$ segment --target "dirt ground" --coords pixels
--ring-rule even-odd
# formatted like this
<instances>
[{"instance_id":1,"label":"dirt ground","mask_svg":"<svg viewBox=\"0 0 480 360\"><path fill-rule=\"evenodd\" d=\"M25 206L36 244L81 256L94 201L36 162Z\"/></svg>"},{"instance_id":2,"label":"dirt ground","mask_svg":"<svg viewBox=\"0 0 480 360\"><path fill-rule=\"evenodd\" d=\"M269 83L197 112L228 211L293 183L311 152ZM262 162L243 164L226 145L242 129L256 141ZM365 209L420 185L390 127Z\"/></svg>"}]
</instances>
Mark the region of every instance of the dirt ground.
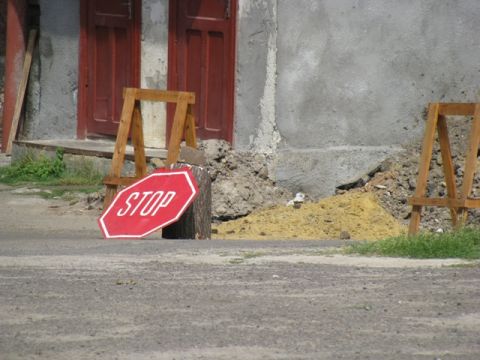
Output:
<instances>
[{"instance_id":1,"label":"dirt ground","mask_svg":"<svg viewBox=\"0 0 480 360\"><path fill-rule=\"evenodd\" d=\"M471 265L453 266L448 261L386 260L329 255L333 251L320 242L156 241L101 241L84 238L70 239L6 239L0 236L0 352L4 359L194 359L308 359L477 360L480 355L480 304L480 267Z\"/></svg>"},{"instance_id":2,"label":"dirt ground","mask_svg":"<svg viewBox=\"0 0 480 360\"><path fill-rule=\"evenodd\" d=\"M340 255L338 246L346 243L335 241L166 241L155 237L141 241L103 241L96 222L99 211L58 200L42 200L31 190L0 186L0 358L11 359L222 359L428 359L477 360L480 355L480 302L480 268L478 263L455 260L422 260L370 258Z\"/></svg>"}]
</instances>

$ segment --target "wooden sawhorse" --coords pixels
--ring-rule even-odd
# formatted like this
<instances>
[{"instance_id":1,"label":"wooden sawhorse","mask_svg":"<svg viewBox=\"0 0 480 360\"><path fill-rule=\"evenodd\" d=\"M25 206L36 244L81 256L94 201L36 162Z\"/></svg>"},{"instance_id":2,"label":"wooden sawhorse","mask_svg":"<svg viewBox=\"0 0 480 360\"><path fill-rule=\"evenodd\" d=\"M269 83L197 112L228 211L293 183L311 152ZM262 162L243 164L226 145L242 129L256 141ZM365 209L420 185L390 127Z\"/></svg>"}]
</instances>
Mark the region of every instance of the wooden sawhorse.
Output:
<instances>
[{"instance_id":1,"label":"wooden sawhorse","mask_svg":"<svg viewBox=\"0 0 480 360\"><path fill-rule=\"evenodd\" d=\"M118 190L118 186L129 186L147 174L147 168L145 152L142 119L140 108L140 101L158 101L172 103L176 103L176 108L169 143L166 163L167 167L177 162L180 150L180 145L184 135L187 146L197 148L195 128L195 121L192 106L195 102L195 94L190 92L184 92L129 88L124 88L124 101L112 159L110 174L103 179L106 186L106 193L104 203L104 209L111 203ZM135 177L122 177L121 172L124 164L126 147L131 128L132 143L134 148Z\"/></svg>"},{"instance_id":2,"label":"wooden sawhorse","mask_svg":"<svg viewBox=\"0 0 480 360\"><path fill-rule=\"evenodd\" d=\"M480 141L480 104L470 103L433 103L429 105L428 115L419 166L419 170L415 192L413 197L409 199L409 204L412 205L412 210L409 228L409 235L416 234L419 229L422 207L426 206L449 207L454 227L463 226L467 218L467 210L471 208L480 208L480 199L470 198L476 168L477 154ZM447 126L446 116L473 116L473 123L471 128L466 156L462 188L460 194L457 193L456 181ZM438 130L438 136L447 191L447 198L433 198L425 196L436 130Z\"/></svg>"}]
</instances>

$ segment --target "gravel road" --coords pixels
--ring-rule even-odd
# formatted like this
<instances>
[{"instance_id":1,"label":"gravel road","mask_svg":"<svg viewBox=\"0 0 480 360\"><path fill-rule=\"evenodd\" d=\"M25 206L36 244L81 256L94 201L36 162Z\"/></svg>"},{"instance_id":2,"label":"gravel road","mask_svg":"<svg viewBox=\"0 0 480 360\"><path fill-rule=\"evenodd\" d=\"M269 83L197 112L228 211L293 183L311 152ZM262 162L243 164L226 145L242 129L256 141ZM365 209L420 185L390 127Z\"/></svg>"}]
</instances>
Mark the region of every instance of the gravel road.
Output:
<instances>
[{"instance_id":1,"label":"gravel road","mask_svg":"<svg viewBox=\"0 0 480 360\"><path fill-rule=\"evenodd\" d=\"M480 359L480 266L476 264L454 261L423 261L348 257L334 254L340 242L310 241L285 242L213 241L168 241L164 240L118 241L102 241L95 222L96 214L59 211L61 204L46 203L30 195L15 195L7 187L0 191L2 207L0 213L0 359L364 359Z\"/></svg>"}]
</instances>

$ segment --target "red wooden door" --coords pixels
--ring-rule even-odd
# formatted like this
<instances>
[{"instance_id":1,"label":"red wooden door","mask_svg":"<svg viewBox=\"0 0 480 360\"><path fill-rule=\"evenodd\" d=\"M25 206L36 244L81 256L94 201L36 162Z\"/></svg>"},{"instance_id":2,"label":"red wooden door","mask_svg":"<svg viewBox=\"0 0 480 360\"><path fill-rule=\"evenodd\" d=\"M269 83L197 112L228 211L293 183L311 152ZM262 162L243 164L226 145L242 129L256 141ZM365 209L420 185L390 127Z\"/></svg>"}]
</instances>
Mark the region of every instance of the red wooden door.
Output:
<instances>
[{"instance_id":1,"label":"red wooden door","mask_svg":"<svg viewBox=\"0 0 480 360\"><path fill-rule=\"evenodd\" d=\"M131 0L85 0L87 4L86 25L86 65L85 69L86 88L84 99L86 130L87 135L116 135L123 102L122 94L124 86L137 86L138 81L139 65L138 57L139 39L137 35L138 7L133 4L141 1Z\"/></svg>"},{"instance_id":2,"label":"red wooden door","mask_svg":"<svg viewBox=\"0 0 480 360\"><path fill-rule=\"evenodd\" d=\"M233 125L235 50L235 25L237 0L170 0L169 68L169 88L173 90L193 91L196 95L196 104L194 108L198 137L202 139L216 138L231 141ZM169 134L173 117L172 107L170 106L167 126Z\"/></svg>"}]
</instances>

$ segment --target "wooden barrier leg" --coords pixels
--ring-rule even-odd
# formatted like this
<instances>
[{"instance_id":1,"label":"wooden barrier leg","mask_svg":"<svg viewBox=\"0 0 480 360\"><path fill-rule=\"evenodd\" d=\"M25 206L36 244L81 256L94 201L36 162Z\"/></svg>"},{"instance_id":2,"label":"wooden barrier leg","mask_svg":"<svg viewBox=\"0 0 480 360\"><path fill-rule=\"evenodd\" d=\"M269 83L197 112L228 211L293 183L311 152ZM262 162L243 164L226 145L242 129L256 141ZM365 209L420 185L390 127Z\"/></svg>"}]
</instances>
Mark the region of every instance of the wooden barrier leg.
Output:
<instances>
[{"instance_id":1,"label":"wooden barrier leg","mask_svg":"<svg viewBox=\"0 0 480 360\"><path fill-rule=\"evenodd\" d=\"M193 109L192 105L189 104L187 108L187 117L185 127L185 138L187 146L189 146L193 148L197 148L196 131L195 127L196 127L194 114L193 113Z\"/></svg>"},{"instance_id":2,"label":"wooden barrier leg","mask_svg":"<svg viewBox=\"0 0 480 360\"><path fill-rule=\"evenodd\" d=\"M442 159L443 167L447 190L447 194L450 199L457 199L456 181L453 163L452 159L451 148L449 140L447 122L445 116L439 116L437 125L439 141ZM453 226L456 227L458 222L457 212L457 208L450 207L450 210Z\"/></svg>"},{"instance_id":3,"label":"wooden barrier leg","mask_svg":"<svg viewBox=\"0 0 480 360\"><path fill-rule=\"evenodd\" d=\"M186 99L184 95L179 95L175 113L172 127L168 149L168 153L166 163L167 166L171 165L177 162L180 151L180 146L184 132L188 104Z\"/></svg>"},{"instance_id":4,"label":"wooden barrier leg","mask_svg":"<svg viewBox=\"0 0 480 360\"><path fill-rule=\"evenodd\" d=\"M425 195L429 169L432 156L433 145L435 137L435 130L437 126L439 111L439 103L433 103L429 105L428 120L427 120L425 133L423 141L422 152L420 160L419 169L415 193L414 197L422 197ZM420 223L422 207L421 205L413 205L409 227L409 236L418 233Z\"/></svg>"},{"instance_id":5,"label":"wooden barrier leg","mask_svg":"<svg viewBox=\"0 0 480 360\"><path fill-rule=\"evenodd\" d=\"M115 178L119 178L123 167L125 156L125 152L132 120L132 116L135 104L135 89L131 88L126 89L124 102L114 150L111 169L109 175ZM116 194L118 189L118 185L107 184L104 202L104 208L108 207Z\"/></svg>"},{"instance_id":6,"label":"wooden barrier leg","mask_svg":"<svg viewBox=\"0 0 480 360\"><path fill-rule=\"evenodd\" d=\"M478 148L480 141L480 104L476 104L472 127L471 129L469 143L466 156L462 189L462 198L467 199L471 192L473 184L473 180L476 168ZM460 218L460 226L464 225L467 219L468 213L466 208L461 208L459 212Z\"/></svg>"},{"instance_id":7,"label":"wooden barrier leg","mask_svg":"<svg viewBox=\"0 0 480 360\"><path fill-rule=\"evenodd\" d=\"M139 101L135 101L135 107L133 112L132 135L132 141L134 149L135 163L136 177L139 178L146 176L147 172L146 160L144 144L143 125Z\"/></svg>"}]
</instances>

